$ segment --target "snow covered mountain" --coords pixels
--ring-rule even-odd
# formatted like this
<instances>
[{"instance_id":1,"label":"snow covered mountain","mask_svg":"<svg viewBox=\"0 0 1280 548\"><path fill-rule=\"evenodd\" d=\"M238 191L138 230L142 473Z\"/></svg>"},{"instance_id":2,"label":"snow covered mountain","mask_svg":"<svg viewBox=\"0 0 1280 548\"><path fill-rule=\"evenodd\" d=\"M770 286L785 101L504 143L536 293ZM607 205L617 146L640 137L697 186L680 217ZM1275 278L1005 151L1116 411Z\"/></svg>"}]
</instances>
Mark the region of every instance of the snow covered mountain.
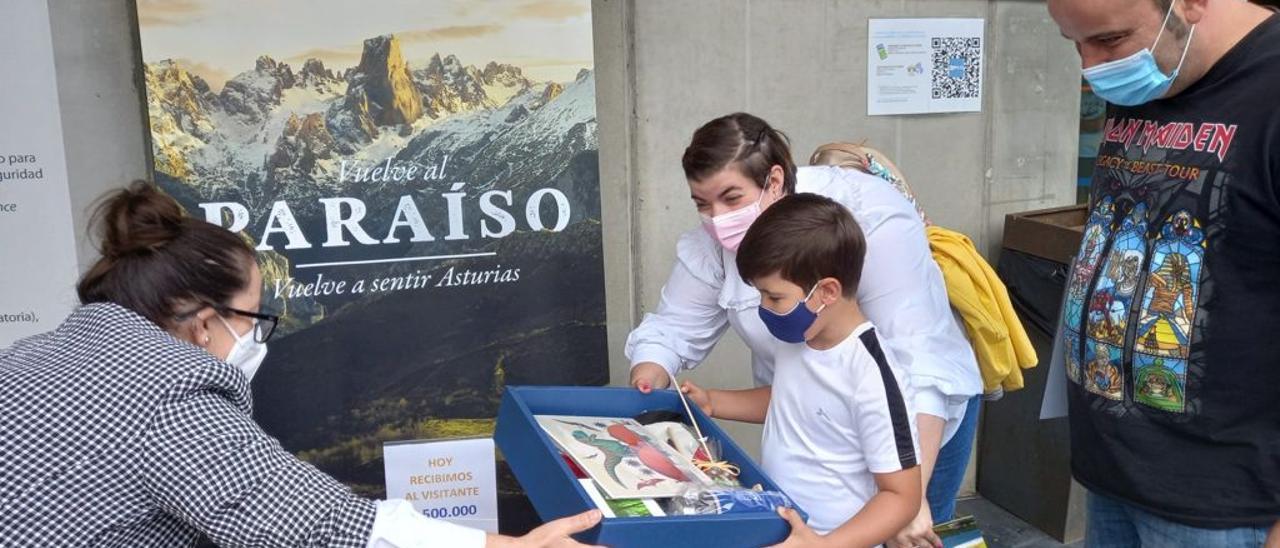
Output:
<instances>
[{"instance_id":1,"label":"snow covered mountain","mask_svg":"<svg viewBox=\"0 0 1280 548\"><path fill-rule=\"evenodd\" d=\"M482 68L463 65L456 56L436 54L422 64L405 60L396 36L386 35L365 40L359 64L338 73L316 59L307 59L299 70L265 55L258 58L253 69L237 74L215 94L209 84L173 60L150 63L144 67L156 170L203 197L237 201L249 207L254 223L267 214L273 201L282 199L303 208L317 207L315 198L377 190L338 180L342 161L380 162L390 157L430 165L449 155L452 180L514 188L536 181L550 181L568 169L569 158L596 147L594 85L591 71L584 71L570 83L532 82L515 66L490 62Z\"/></svg>"}]
</instances>

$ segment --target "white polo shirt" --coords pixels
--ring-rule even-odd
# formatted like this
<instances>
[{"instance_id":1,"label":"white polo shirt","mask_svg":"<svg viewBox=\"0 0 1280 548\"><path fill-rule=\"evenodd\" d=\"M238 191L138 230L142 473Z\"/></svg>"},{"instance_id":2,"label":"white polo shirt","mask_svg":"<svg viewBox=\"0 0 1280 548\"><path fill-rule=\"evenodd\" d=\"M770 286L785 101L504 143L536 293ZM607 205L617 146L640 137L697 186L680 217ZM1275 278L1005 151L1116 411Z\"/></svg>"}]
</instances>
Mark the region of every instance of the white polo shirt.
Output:
<instances>
[{"instance_id":1,"label":"white polo shirt","mask_svg":"<svg viewBox=\"0 0 1280 548\"><path fill-rule=\"evenodd\" d=\"M982 382L973 350L952 312L941 273L931 255L923 224L913 205L884 180L858 171L828 166L799 167L796 192L821 194L847 207L864 233L868 248L856 297L863 312L878 328L891 354L910 374L916 389L915 410L945 419L943 444L949 441L963 417L967 400L982 392ZM684 233L677 243L677 259L656 307L627 339L626 354L632 363L657 362L673 374L696 367L705 359L727 328L732 327L752 351L752 367L756 386L772 384L777 342L758 317L759 292L740 279L736 266L736 253L725 250L699 226Z\"/></svg>"},{"instance_id":2,"label":"white polo shirt","mask_svg":"<svg viewBox=\"0 0 1280 548\"><path fill-rule=\"evenodd\" d=\"M847 339L829 350L816 350L805 344L780 344L775 355L777 364L763 434L762 469L809 515L809 525L820 533L828 533L853 517L877 491L873 474L890 473L916 466L918 449L914 412L910 403L910 380L882 348L882 344L870 322L860 325Z\"/></svg>"}]
</instances>

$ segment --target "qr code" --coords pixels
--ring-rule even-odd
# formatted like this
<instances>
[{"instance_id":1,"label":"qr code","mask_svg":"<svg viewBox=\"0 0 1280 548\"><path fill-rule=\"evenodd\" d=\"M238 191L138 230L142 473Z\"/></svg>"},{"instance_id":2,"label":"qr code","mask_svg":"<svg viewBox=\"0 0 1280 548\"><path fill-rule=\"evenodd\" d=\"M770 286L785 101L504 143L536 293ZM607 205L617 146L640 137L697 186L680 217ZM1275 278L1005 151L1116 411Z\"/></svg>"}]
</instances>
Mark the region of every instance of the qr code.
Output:
<instances>
[{"instance_id":1,"label":"qr code","mask_svg":"<svg viewBox=\"0 0 1280 548\"><path fill-rule=\"evenodd\" d=\"M974 37L932 38L932 98L937 99L955 99L976 98L980 95L981 59L981 39Z\"/></svg>"}]
</instances>

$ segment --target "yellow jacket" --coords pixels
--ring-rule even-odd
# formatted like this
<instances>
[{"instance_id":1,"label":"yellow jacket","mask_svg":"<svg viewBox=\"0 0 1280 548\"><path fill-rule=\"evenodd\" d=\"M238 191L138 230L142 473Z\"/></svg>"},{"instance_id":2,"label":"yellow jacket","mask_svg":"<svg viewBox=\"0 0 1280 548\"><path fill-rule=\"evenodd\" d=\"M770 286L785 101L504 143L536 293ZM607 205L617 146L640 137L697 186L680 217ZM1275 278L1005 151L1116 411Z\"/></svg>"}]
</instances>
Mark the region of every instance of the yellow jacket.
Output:
<instances>
[{"instance_id":1,"label":"yellow jacket","mask_svg":"<svg viewBox=\"0 0 1280 548\"><path fill-rule=\"evenodd\" d=\"M998 390L1012 391L1024 386L1021 370L1036 367L1038 359L1023 327L1013 309L1005 286L990 266L977 251L969 238L961 233L935 226L929 226L926 230L932 254L943 275L951 306L960 314L977 359L984 385L984 392L989 394Z\"/></svg>"}]
</instances>

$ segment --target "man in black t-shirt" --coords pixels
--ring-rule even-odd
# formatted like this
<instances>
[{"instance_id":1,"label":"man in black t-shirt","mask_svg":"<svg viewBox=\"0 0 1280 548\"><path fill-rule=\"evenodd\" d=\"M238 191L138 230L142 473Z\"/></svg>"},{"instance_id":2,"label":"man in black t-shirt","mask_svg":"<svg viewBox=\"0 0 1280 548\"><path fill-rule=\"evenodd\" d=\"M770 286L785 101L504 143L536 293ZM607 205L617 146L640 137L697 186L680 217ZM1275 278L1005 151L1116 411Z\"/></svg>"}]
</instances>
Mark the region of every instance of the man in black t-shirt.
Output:
<instances>
[{"instance_id":1,"label":"man in black t-shirt","mask_svg":"<svg viewBox=\"0 0 1280 548\"><path fill-rule=\"evenodd\" d=\"M1090 217L1068 280L1058 344L1068 376L1073 476L1089 490L1086 539L1089 546L1260 546L1280 518L1280 14L1239 0L1048 0L1049 11L1065 37L1077 43L1086 80L1109 107L1091 185ZM1280 544L1280 531L1270 541Z\"/></svg>"}]
</instances>

